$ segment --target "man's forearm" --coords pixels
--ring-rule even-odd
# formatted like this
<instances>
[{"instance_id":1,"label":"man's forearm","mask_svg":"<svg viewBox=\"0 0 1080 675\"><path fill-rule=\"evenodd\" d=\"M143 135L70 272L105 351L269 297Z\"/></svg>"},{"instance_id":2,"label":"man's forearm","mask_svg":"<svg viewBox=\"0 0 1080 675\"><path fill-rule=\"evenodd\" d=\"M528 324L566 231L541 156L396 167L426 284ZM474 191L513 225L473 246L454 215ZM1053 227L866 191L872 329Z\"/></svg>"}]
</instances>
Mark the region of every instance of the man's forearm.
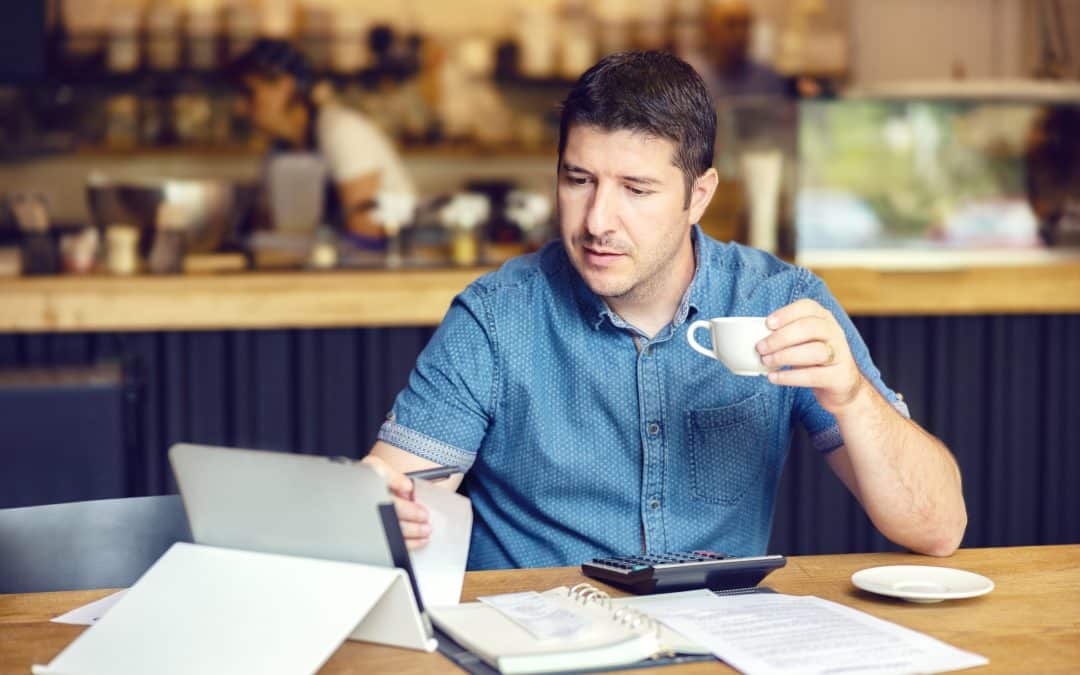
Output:
<instances>
[{"instance_id":1,"label":"man's forearm","mask_svg":"<svg viewBox=\"0 0 1080 675\"><path fill-rule=\"evenodd\" d=\"M852 402L836 415L839 424L851 470L851 488L878 529L892 541L915 551L932 555L949 555L958 547L967 523L959 470L950 452L940 441L913 422L903 417L865 380L859 393Z\"/></svg>"}]
</instances>

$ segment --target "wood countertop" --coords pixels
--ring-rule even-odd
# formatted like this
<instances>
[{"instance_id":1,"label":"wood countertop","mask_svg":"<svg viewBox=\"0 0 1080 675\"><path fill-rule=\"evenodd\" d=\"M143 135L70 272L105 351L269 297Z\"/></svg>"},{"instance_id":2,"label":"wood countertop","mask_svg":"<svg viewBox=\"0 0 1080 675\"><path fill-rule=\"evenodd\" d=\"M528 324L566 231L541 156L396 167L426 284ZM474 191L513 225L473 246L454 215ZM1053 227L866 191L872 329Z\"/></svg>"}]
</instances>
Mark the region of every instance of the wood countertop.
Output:
<instances>
[{"instance_id":1,"label":"wood countertop","mask_svg":"<svg viewBox=\"0 0 1080 675\"><path fill-rule=\"evenodd\" d=\"M107 277L32 277L0 278L0 332L69 332L419 326L439 324L453 297L487 268L309 272L257 272L172 276ZM870 316L1080 313L1080 261L1062 261L1035 265L970 267L941 270L892 271L846 267L814 268L851 316Z\"/></svg>"},{"instance_id":2,"label":"wood countertop","mask_svg":"<svg viewBox=\"0 0 1080 675\"><path fill-rule=\"evenodd\" d=\"M1080 657L1080 545L960 550L951 558L937 559L906 553L884 553L790 557L786 566L772 573L764 583L780 592L822 597L937 638L949 644L988 657L989 665L978 669L977 673L1076 673ZM33 663L47 663L86 628L48 622L52 617L106 595L109 591L77 591L0 596L0 673L27 673ZM997 586L989 595L935 604L914 604L857 590L850 582L851 573L869 566L911 564L961 568L989 577ZM444 656L348 640L330 658L319 672L326 674L364 672L414 674L451 671L453 667ZM477 596L571 585L584 580L576 567L466 573L462 600L472 600ZM712 661L667 667L663 673L734 673L723 663ZM625 672L656 673L651 668Z\"/></svg>"}]
</instances>

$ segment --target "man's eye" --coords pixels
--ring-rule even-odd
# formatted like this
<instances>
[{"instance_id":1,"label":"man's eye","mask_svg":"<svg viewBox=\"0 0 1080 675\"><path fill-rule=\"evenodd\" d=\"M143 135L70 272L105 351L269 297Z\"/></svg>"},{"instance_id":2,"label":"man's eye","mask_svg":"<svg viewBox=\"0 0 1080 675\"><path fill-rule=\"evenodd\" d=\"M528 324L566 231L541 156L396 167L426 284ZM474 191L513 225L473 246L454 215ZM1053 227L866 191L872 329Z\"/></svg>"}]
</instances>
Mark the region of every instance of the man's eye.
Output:
<instances>
[{"instance_id":1,"label":"man's eye","mask_svg":"<svg viewBox=\"0 0 1080 675\"><path fill-rule=\"evenodd\" d=\"M630 186L627 186L627 190L631 192L634 196L642 196L650 193L644 190Z\"/></svg>"},{"instance_id":2,"label":"man's eye","mask_svg":"<svg viewBox=\"0 0 1080 675\"><path fill-rule=\"evenodd\" d=\"M589 179L585 177L575 176L569 176L568 179L572 184L577 185L584 185L588 183Z\"/></svg>"}]
</instances>

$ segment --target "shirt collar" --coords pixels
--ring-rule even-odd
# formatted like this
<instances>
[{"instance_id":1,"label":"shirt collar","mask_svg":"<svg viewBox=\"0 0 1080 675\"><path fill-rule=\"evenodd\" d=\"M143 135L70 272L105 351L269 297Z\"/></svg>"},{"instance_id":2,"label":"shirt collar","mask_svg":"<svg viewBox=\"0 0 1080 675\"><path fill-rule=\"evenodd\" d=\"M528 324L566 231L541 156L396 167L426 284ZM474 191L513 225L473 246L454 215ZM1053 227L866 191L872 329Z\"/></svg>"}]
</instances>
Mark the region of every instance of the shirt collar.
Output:
<instances>
[{"instance_id":1,"label":"shirt collar","mask_svg":"<svg viewBox=\"0 0 1080 675\"><path fill-rule=\"evenodd\" d=\"M691 238L695 259L695 270L694 275L677 308L670 325L673 330L678 328L699 311L699 304L707 286L708 269L701 262L706 259L703 249L709 242L702 234L699 224L693 224L691 230ZM566 263L572 272L574 290L583 315L595 331L599 329L606 318L615 328L636 330L613 311L603 299L592 292L570 262L567 255Z\"/></svg>"}]
</instances>

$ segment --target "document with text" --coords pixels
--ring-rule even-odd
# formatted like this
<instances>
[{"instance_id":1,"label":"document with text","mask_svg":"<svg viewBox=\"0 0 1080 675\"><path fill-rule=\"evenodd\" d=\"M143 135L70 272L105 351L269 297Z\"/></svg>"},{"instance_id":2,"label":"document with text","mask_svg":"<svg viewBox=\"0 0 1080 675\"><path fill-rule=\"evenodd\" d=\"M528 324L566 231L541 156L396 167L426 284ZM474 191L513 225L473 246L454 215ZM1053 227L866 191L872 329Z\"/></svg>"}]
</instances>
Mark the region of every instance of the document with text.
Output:
<instances>
[{"instance_id":1,"label":"document with text","mask_svg":"<svg viewBox=\"0 0 1080 675\"><path fill-rule=\"evenodd\" d=\"M860 674L935 673L969 668L987 664L987 658L956 648L923 634L877 618L846 606L815 597L765 593L727 596L718 596L706 590L652 597L648 603L634 603L636 608L653 616L675 631L706 648L733 667L749 675L774 675L826 673Z\"/></svg>"}]
</instances>

